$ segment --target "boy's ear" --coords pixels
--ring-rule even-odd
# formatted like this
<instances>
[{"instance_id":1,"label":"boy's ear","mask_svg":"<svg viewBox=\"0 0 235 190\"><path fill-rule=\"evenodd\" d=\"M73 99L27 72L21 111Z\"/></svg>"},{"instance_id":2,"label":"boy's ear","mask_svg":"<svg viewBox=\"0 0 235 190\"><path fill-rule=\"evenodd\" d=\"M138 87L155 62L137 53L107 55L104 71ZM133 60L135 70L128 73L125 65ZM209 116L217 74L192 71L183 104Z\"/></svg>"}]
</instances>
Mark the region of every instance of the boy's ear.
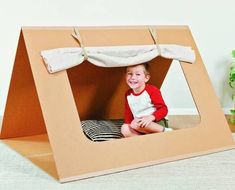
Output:
<instances>
[{"instance_id":1,"label":"boy's ear","mask_svg":"<svg viewBox=\"0 0 235 190\"><path fill-rule=\"evenodd\" d=\"M145 76L145 82L148 82L150 78L150 76L151 75L147 74Z\"/></svg>"}]
</instances>

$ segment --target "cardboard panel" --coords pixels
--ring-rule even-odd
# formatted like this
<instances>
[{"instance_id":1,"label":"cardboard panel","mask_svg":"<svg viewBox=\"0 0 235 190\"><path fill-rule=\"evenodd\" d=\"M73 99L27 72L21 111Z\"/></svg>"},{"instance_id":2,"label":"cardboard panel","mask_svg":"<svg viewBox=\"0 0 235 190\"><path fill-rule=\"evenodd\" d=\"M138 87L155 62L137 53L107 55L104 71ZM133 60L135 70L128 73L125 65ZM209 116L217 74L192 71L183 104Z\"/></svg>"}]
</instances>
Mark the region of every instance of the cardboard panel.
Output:
<instances>
[{"instance_id":1,"label":"cardboard panel","mask_svg":"<svg viewBox=\"0 0 235 190\"><path fill-rule=\"evenodd\" d=\"M169 133L164 133L152 134L131 138L121 139L98 143L92 142L85 137L80 126L80 119L93 118L118 118L122 117L123 111L123 104L122 99L126 89L123 79L124 69L120 68L104 69L93 66L86 62L79 66L71 69L54 74L49 74L46 69L40 56L40 50L64 47L74 47L78 45L71 35L74 29L70 27L64 28L23 28L23 34L30 64L31 70L25 70L21 72L32 72L40 105L55 163L52 167L56 167L59 180L63 182L97 175L112 172L180 159L193 156L234 148L234 143L230 131L211 84L192 36L188 27L184 26L175 27L167 26L162 27L157 27L157 31L159 43L164 44L175 44L191 46L195 49L197 59L195 64L181 63L182 68L201 117L201 122L195 128L174 131ZM153 44L152 39L147 27L122 27L108 28L102 27L94 28L80 28L82 38L85 46L134 45ZM151 68L152 82L160 87L170 66L172 60L157 58L151 62ZM32 126L38 125L36 121ZM9 101L9 107L11 107L11 101ZM15 120L12 116L9 120Z\"/></svg>"},{"instance_id":2,"label":"cardboard panel","mask_svg":"<svg viewBox=\"0 0 235 190\"><path fill-rule=\"evenodd\" d=\"M25 157L55 178L58 179L57 169L56 168L52 150L47 136L46 134L42 135L35 135L31 136L14 138L6 139L3 142L13 149L21 154L21 155Z\"/></svg>"},{"instance_id":3,"label":"cardboard panel","mask_svg":"<svg viewBox=\"0 0 235 190\"><path fill-rule=\"evenodd\" d=\"M31 69L29 63L28 55L26 50L22 32L21 31L20 35L17 51L14 65L10 85L6 105L4 114L2 127L0 135L0 138L8 138L24 136L34 135L46 133L45 124L42 115L41 108L39 102Z\"/></svg>"}]
</instances>

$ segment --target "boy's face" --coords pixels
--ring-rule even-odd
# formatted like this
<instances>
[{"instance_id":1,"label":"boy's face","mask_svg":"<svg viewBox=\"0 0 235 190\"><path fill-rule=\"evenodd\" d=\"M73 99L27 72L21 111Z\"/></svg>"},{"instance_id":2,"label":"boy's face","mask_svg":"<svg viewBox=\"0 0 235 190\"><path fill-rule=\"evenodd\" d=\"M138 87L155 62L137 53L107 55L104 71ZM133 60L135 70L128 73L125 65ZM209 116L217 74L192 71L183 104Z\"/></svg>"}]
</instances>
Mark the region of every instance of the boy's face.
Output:
<instances>
[{"instance_id":1,"label":"boy's face","mask_svg":"<svg viewBox=\"0 0 235 190\"><path fill-rule=\"evenodd\" d=\"M149 74L146 74L145 69L143 65L139 65L135 66L127 67L126 74L126 82L130 88L137 92L137 91L141 90L145 87L145 83L149 80L150 76Z\"/></svg>"}]
</instances>

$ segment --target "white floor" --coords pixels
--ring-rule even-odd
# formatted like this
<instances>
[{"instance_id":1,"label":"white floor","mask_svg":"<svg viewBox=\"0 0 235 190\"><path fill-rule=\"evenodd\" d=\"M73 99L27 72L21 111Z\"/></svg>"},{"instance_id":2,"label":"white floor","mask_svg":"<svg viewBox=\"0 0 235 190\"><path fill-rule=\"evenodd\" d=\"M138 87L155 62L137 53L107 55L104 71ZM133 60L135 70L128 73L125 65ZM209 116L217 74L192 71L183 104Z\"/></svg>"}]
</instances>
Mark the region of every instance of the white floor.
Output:
<instances>
[{"instance_id":1,"label":"white floor","mask_svg":"<svg viewBox=\"0 0 235 190\"><path fill-rule=\"evenodd\" d=\"M199 190L203 189L208 190L212 189L231 190L235 190L235 150L226 151L209 155L163 164L153 166L149 167L102 176L63 184L58 183L55 179L51 177L46 173L11 149L1 142L0 143L0 190L48 190L75 190L83 189L81 190L112 189L133 189L137 190L140 189L151 190L155 189L168 190ZM235 140L235 134L233 136Z\"/></svg>"}]
</instances>

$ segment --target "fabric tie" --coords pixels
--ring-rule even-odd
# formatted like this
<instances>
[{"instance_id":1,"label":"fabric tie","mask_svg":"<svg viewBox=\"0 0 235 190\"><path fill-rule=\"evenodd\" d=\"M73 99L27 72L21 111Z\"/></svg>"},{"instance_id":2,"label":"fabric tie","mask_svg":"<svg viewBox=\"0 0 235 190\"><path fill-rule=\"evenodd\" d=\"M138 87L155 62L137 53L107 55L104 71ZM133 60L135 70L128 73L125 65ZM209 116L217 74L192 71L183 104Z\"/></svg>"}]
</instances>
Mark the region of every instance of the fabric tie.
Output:
<instances>
[{"instance_id":1,"label":"fabric tie","mask_svg":"<svg viewBox=\"0 0 235 190\"><path fill-rule=\"evenodd\" d=\"M88 58L87 51L86 53L85 47L82 40L81 35L80 35L78 30L75 26L74 28L74 34L72 34L72 35L79 44L82 49L84 58L84 60L87 60Z\"/></svg>"},{"instance_id":2,"label":"fabric tie","mask_svg":"<svg viewBox=\"0 0 235 190\"><path fill-rule=\"evenodd\" d=\"M152 27L149 27L149 31L154 41L154 43L156 46L158 50L159 55L161 56L161 49L158 43L157 44L157 40L156 29Z\"/></svg>"}]
</instances>

